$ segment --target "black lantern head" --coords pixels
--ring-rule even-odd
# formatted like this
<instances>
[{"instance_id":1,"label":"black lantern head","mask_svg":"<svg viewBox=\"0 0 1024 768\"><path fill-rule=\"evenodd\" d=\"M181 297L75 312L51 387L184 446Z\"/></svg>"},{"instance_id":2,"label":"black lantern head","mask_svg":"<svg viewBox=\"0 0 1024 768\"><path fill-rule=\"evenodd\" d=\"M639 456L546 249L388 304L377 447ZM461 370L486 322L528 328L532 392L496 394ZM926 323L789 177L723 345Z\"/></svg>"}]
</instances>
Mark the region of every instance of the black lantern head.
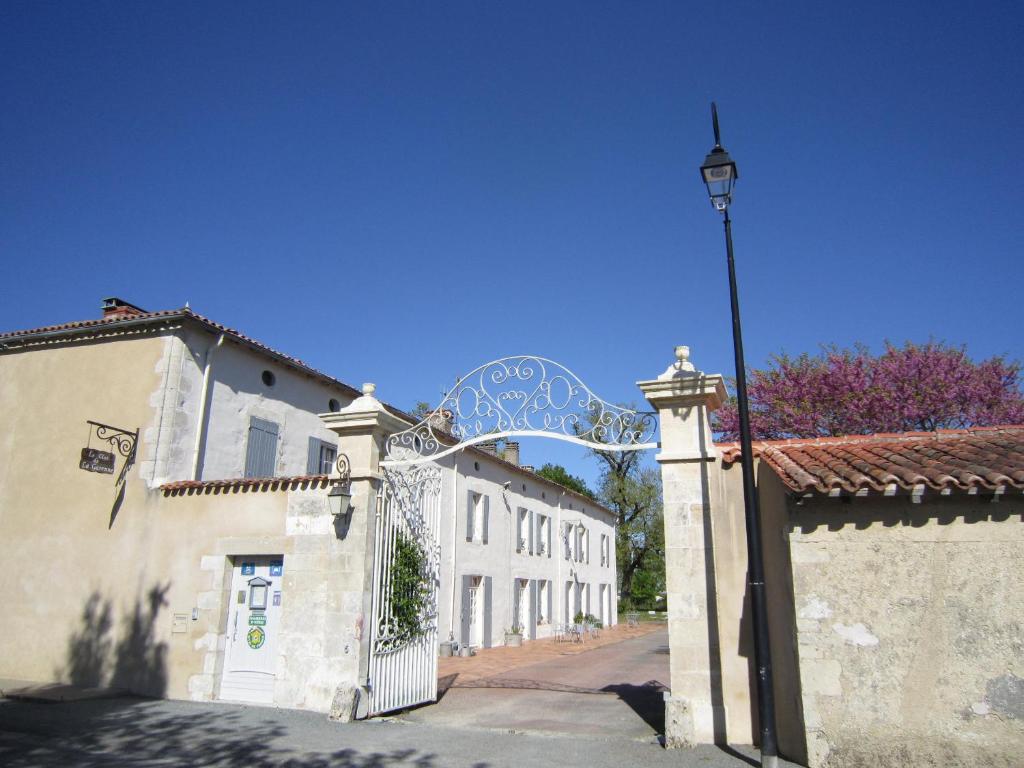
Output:
<instances>
[{"instance_id":1,"label":"black lantern head","mask_svg":"<svg viewBox=\"0 0 1024 768\"><path fill-rule=\"evenodd\" d=\"M712 103L713 124L716 144L708 155L700 169L703 180L707 186L712 205L720 212L724 212L730 203L733 186L738 178L738 171L735 163L725 149L721 147L716 106Z\"/></svg>"}]
</instances>

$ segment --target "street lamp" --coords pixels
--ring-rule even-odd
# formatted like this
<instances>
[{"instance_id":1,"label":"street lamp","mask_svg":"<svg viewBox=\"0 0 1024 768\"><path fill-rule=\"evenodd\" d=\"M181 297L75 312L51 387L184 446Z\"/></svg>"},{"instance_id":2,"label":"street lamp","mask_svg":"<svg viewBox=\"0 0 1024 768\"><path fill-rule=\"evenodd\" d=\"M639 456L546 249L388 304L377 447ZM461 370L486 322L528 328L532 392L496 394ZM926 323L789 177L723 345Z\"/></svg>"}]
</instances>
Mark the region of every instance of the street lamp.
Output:
<instances>
[{"instance_id":1,"label":"street lamp","mask_svg":"<svg viewBox=\"0 0 1024 768\"><path fill-rule=\"evenodd\" d=\"M736 164L721 145L716 105L712 102L712 114L715 144L700 169L714 208L723 214L730 290L736 383L740 429L741 458L745 512L748 564L748 579L752 610L762 766L773 768L778 765L776 728L771 659L770 652L758 499L754 481L753 463L745 369L729 210L734 184L738 177Z\"/></svg>"}]
</instances>

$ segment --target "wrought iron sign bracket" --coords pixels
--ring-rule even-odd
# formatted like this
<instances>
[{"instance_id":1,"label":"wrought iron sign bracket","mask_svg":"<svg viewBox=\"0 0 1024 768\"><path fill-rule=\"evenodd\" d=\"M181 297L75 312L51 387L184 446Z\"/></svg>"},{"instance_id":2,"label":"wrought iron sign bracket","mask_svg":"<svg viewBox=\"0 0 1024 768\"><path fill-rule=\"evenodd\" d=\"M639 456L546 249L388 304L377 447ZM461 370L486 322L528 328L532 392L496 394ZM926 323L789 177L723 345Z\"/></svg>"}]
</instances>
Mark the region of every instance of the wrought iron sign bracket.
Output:
<instances>
[{"instance_id":1,"label":"wrought iron sign bracket","mask_svg":"<svg viewBox=\"0 0 1024 768\"><path fill-rule=\"evenodd\" d=\"M116 486L122 484L134 463L136 455L139 429L133 431L93 421L87 419L87 424L96 429L90 431L90 439L94 434L96 439L109 444L125 459L123 466L115 482Z\"/></svg>"}]
</instances>

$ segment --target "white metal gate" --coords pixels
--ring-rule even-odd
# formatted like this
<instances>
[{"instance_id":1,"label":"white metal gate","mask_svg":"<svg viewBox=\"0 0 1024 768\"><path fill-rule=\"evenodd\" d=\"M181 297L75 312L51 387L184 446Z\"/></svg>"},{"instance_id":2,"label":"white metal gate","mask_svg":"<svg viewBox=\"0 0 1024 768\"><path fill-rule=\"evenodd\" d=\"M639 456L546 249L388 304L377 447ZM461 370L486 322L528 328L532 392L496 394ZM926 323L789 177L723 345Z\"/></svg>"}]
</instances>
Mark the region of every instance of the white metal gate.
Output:
<instances>
[{"instance_id":1,"label":"white metal gate","mask_svg":"<svg viewBox=\"0 0 1024 768\"><path fill-rule=\"evenodd\" d=\"M655 448L656 415L611 404L595 396L576 375L560 364L538 356L513 356L488 363L461 377L435 410L409 429L388 436L381 465L385 479L378 498L367 689L370 716L435 700L437 692L438 589L440 578L439 518L442 474L436 460L486 440L530 436L551 437L598 450L631 451ZM519 601L521 619L535 625L536 599L532 592L528 598L523 590ZM416 562L415 595L409 595L408 563Z\"/></svg>"},{"instance_id":2,"label":"white metal gate","mask_svg":"<svg viewBox=\"0 0 1024 768\"><path fill-rule=\"evenodd\" d=\"M404 469L385 469L383 487L378 497L368 682L370 716L435 700L437 693L437 597L440 574L439 522L441 475L439 467L429 465Z\"/></svg>"}]
</instances>

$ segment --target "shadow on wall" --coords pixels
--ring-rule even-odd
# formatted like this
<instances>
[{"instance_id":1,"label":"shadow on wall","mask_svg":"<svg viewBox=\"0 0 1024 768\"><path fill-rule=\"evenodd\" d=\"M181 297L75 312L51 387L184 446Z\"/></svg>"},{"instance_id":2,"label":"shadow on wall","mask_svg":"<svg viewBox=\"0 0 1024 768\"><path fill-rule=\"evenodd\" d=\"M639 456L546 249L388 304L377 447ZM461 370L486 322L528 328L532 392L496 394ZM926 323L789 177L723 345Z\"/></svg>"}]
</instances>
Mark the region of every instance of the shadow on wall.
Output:
<instances>
[{"instance_id":1,"label":"shadow on wall","mask_svg":"<svg viewBox=\"0 0 1024 768\"><path fill-rule=\"evenodd\" d=\"M66 666L57 673L58 677L80 687L113 687L149 696L162 697L167 690L166 643L156 641L156 623L162 608L167 605L166 594L171 586L155 584L146 594L144 599L140 596L131 608L122 614L116 632L112 603L95 591L90 595L83 608L79 630L69 639Z\"/></svg>"}]
</instances>

